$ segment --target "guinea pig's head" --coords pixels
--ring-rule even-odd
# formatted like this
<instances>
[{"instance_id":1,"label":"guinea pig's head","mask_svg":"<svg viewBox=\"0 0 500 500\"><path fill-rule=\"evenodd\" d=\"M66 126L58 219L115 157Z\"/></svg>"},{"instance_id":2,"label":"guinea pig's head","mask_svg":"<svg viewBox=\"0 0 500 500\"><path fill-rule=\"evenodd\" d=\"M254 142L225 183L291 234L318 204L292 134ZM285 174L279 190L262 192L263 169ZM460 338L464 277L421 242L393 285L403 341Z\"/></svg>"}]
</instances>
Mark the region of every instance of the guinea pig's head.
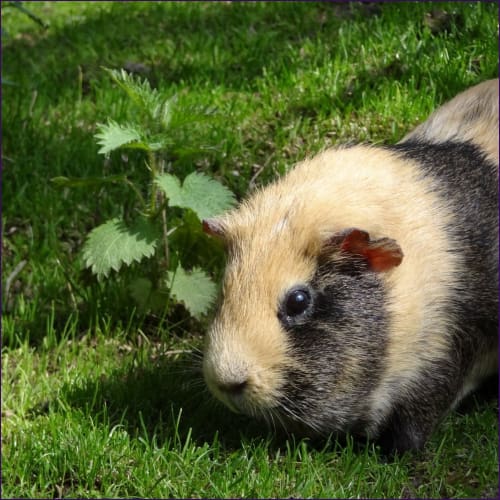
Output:
<instances>
[{"instance_id":1,"label":"guinea pig's head","mask_svg":"<svg viewBox=\"0 0 500 500\"><path fill-rule=\"evenodd\" d=\"M206 383L214 395L234 411L264 418L312 434L351 430L363 425L370 392L375 388L383 368L388 316L383 274L402 262L402 252L396 242L387 238L371 239L369 233L359 228L324 228L307 213L306 203L284 197L270 188L259 193L227 216L203 221L205 231L224 240L228 255L220 307L206 340L203 368Z\"/></svg>"}]
</instances>

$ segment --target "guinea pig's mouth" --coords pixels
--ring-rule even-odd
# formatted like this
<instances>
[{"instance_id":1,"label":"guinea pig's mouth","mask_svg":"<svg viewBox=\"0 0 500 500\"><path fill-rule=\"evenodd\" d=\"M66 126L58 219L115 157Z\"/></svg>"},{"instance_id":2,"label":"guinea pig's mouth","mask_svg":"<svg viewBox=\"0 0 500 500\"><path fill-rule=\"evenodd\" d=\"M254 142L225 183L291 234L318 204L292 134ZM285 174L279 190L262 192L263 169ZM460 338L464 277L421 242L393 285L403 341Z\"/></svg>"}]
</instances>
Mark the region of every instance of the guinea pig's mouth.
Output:
<instances>
[{"instance_id":1,"label":"guinea pig's mouth","mask_svg":"<svg viewBox=\"0 0 500 500\"><path fill-rule=\"evenodd\" d=\"M269 412L273 412L276 405L268 401L255 400L251 394L251 390L247 388L237 391L233 390L229 391L211 388L213 394L225 405L233 412L239 414L244 414L255 418L264 415Z\"/></svg>"},{"instance_id":2,"label":"guinea pig's mouth","mask_svg":"<svg viewBox=\"0 0 500 500\"><path fill-rule=\"evenodd\" d=\"M247 395L243 394L234 394L230 395L218 393L217 397L222 402L233 412L237 414L242 414L255 419L263 421L271 428L275 429L279 427L288 432L294 432L301 435L308 436L315 436L322 433L320 429L316 427L314 419L307 418L307 416L301 414L289 400L286 396L281 395L266 402L256 401Z\"/></svg>"},{"instance_id":3,"label":"guinea pig's mouth","mask_svg":"<svg viewBox=\"0 0 500 500\"><path fill-rule=\"evenodd\" d=\"M278 404L281 394L281 381L265 370L260 370L246 362L231 360L231 363L214 363L211 357L206 357L204 361L204 378L210 392L233 412L248 415L252 417L258 417L274 409Z\"/></svg>"},{"instance_id":4,"label":"guinea pig's mouth","mask_svg":"<svg viewBox=\"0 0 500 500\"><path fill-rule=\"evenodd\" d=\"M261 419L268 421L280 420L280 413L279 394L263 394L262 391L251 383L227 386L215 383L208 379L207 385L212 394L231 411L237 414L241 414L246 415L252 418Z\"/></svg>"},{"instance_id":5,"label":"guinea pig's mouth","mask_svg":"<svg viewBox=\"0 0 500 500\"><path fill-rule=\"evenodd\" d=\"M224 404L228 408L233 412L237 414L246 414L245 407L244 403L239 396L226 394L222 391L211 389L216 398Z\"/></svg>"},{"instance_id":6,"label":"guinea pig's mouth","mask_svg":"<svg viewBox=\"0 0 500 500\"><path fill-rule=\"evenodd\" d=\"M298 434L306 436L316 436L323 433L323 431L313 418L309 417L300 410L283 391L277 391L271 395L269 393L266 398L262 398L262 394L250 384L239 387L222 387L214 384L207 380L207 384L212 394L230 410L234 413L246 415L249 417L265 421L267 425L275 429L279 426L287 432L295 432Z\"/></svg>"}]
</instances>

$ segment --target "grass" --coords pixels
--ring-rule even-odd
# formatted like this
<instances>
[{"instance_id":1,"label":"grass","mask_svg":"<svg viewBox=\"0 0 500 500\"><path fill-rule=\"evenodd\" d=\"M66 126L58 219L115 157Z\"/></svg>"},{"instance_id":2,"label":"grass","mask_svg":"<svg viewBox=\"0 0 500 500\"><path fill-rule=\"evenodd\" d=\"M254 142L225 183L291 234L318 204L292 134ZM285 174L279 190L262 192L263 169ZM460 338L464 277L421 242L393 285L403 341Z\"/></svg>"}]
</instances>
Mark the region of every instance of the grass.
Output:
<instances>
[{"instance_id":1,"label":"grass","mask_svg":"<svg viewBox=\"0 0 500 500\"><path fill-rule=\"evenodd\" d=\"M128 274L98 283L83 269L80 251L87 230L128 208L133 195L117 185L93 192L58 189L49 182L50 177L114 174L126 167L133 176L136 156L100 158L93 136L96 123L129 116L131 111L100 67L133 67L168 95L178 92L186 102L218 107L220 120L196 131L201 142L217 146L211 154L193 154L174 160L173 169L182 176L195 169L214 175L242 197L250 188L268 182L295 162L327 146L348 141L395 142L438 105L466 87L498 74L498 6L494 3L309 4L301 3L252 4L202 3L25 2L26 6L50 24L46 31L15 10L2 5L3 48L2 152L3 172L2 259L3 294L2 337L2 498L15 497L460 497L496 497L498 493L498 428L496 403L474 402L472 412L449 415L422 453L405 455L387 463L372 444L315 443L261 429L260 424L230 413L211 401L197 368L205 323L194 323L179 308L163 318L136 314L126 288ZM450 22L434 32L426 27L426 14L436 9L450 12Z\"/></svg>"}]
</instances>

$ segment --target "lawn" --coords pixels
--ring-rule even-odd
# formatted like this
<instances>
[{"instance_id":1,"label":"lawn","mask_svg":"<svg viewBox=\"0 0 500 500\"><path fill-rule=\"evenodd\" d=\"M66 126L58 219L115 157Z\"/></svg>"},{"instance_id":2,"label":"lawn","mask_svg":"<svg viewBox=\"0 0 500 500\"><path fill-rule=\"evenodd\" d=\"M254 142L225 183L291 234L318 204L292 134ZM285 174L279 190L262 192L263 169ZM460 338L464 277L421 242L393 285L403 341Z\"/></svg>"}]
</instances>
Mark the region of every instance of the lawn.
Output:
<instances>
[{"instance_id":1,"label":"lawn","mask_svg":"<svg viewBox=\"0 0 500 500\"><path fill-rule=\"evenodd\" d=\"M467 412L450 414L421 453L409 453L387 461L373 444L313 442L265 428L259 423L231 413L212 399L203 383L200 366L203 336L210 319L192 320L181 305L158 314L138 312L127 288L136 268L99 281L84 267L81 251L88 231L105 220L133 210L133 193L124 186L112 184L93 188L60 188L50 178L127 174L140 180L143 157L137 152L102 157L94 136L98 122L131 118L133 110L102 68L127 68L167 95L179 94L185 102L216 108L218 118L193 130L191 140L212 147L170 158L174 172L181 178L195 170L210 175L231 189L240 200L253 187L265 184L301 159L328 146L348 142L394 143L445 100L467 87L498 75L498 4L491 2L346 4L302 3L23 2L24 6L46 23L46 29L4 1L2 5L2 206L2 497L498 497L498 402L473 399ZM220 277L221 262L216 259L209 270L216 280Z\"/></svg>"}]
</instances>

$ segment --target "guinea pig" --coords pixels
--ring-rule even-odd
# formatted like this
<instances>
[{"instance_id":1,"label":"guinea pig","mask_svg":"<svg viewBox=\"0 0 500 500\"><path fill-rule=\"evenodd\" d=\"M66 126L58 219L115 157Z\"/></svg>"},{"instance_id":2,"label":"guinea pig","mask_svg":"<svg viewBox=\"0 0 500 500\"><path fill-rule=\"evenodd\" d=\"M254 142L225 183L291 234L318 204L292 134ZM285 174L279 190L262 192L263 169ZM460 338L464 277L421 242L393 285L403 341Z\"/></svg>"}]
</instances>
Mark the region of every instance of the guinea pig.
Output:
<instances>
[{"instance_id":1,"label":"guinea pig","mask_svg":"<svg viewBox=\"0 0 500 500\"><path fill-rule=\"evenodd\" d=\"M281 424L287 429L313 436L350 434L377 441L389 454L422 448L440 420L467 395L498 370L498 80L490 80L461 93L438 110L398 144L387 146L356 145L329 149L296 165L283 177L250 195L238 208L219 217L203 221L204 231L223 240L228 253L220 305L206 339L202 369L209 390L232 410Z\"/></svg>"}]
</instances>

